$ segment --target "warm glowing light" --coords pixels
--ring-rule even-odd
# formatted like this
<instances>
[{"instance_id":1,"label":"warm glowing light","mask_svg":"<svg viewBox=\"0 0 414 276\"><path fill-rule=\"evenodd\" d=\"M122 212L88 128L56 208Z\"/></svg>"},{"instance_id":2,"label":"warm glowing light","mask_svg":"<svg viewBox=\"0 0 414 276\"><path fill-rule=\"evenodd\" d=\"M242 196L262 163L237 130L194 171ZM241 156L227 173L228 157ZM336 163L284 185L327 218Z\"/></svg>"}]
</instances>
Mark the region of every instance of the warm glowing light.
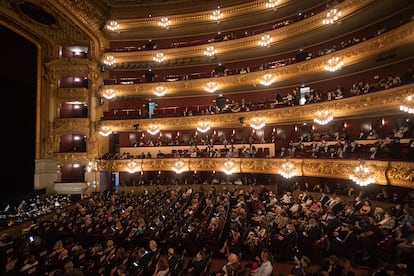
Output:
<instances>
[{"instance_id":1,"label":"warm glowing light","mask_svg":"<svg viewBox=\"0 0 414 276\"><path fill-rule=\"evenodd\" d=\"M266 7L271 8L275 8L280 2L280 0L267 0L266 5Z\"/></svg>"},{"instance_id":2,"label":"warm glowing light","mask_svg":"<svg viewBox=\"0 0 414 276\"><path fill-rule=\"evenodd\" d=\"M110 136L108 135L112 134L112 130L111 129L109 126L102 126L99 132L100 135L105 136Z\"/></svg>"},{"instance_id":3,"label":"warm glowing light","mask_svg":"<svg viewBox=\"0 0 414 276\"><path fill-rule=\"evenodd\" d=\"M119 25L117 21L113 20L111 20L106 26L107 29L111 31L118 31L119 29Z\"/></svg>"},{"instance_id":4,"label":"warm glowing light","mask_svg":"<svg viewBox=\"0 0 414 276\"><path fill-rule=\"evenodd\" d=\"M155 135L159 133L160 131L159 127L156 125L150 125L148 130L147 128L147 132L151 135Z\"/></svg>"},{"instance_id":5,"label":"warm glowing light","mask_svg":"<svg viewBox=\"0 0 414 276\"><path fill-rule=\"evenodd\" d=\"M161 17L159 23L158 21L158 25L162 27L167 29L170 25L171 23L168 17Z\"/></svg>"},{"instance_id":6,"label":"warm glowing light","mask_svg":"<svg viewBox=\"0 0 414 276\"><path fill-rule=\"evenodd\" d=\"M103 94L102 96L106 99L110 100L115 98L116 96L115 91L112 89L106 89Z\"/></svg>"},{"instance_id":7,"label":"warm glowing light","mask_svg":"<svg viewBox=\"0 0 414 276\"><path fill-rule=\"evenodd\" d=\"M154 59L155 62L160 63L164 62L166 59L165 55L163 54L165 53L159 52L155 54Z\"/></svg>"},{"instance_id":8,"label":"warm glowing light","mask_svg":"<svg viewBox=\"0 0 414 276\"><path fill-rule=\"evenodd\" d=\"M375 182L375 179L369 169L366 165L365 162L361 161L360 165L355 168L354 173L349 176L351 180L352 180L356 183L361 186L366 186L370 184Z\"/></svg>"},{"instance_id":9,"label":"warm glowing light","mask_svg":"<svg viewBox=\"0 0 414 276\"><path fill-rule=\"evenodd\" d=\"M260 118L253 118L250 124L251 127L256 130L262 129L266 124L265 125L265 120L264 120Z\"/></svg>"},{"instance_id":10,"label":"warm glowing light","mask_svg":"<svg viewBox=\"0 0 414 276\"><path fill-rule=\"evenodd\" d=\"M336 9L332 9L326 13L326 17L327 18L323 19L322 23L326 25L328 24L332 24L339 19L342 15L341 11L339 11Z\"/></svg>"},{"instance_id":11,"label":"warm glowing light","mask_svg":"<svg viewBox=\"0 0 414 276\"><path fill-rule=\"evenodd\" d=\"M108 66L112 66L116 61L114 57L111 55L107 55L109 56L105 56L104 63L104 64Z\"/></svg>"},{"instance_id":12,"label":"warm glowing light","mask_svg":"<svg viewBox=\"0 0 414 276\"><path fill-rule=\"evenodd\" d=\"M406 100L406 104L401 105L400 108L401 111L411 114L414 114L414 105L413 103L414 95L409 95Z\"/></svg>"},{"instance_id":13,"label":"warm glowing light","mask_svg":"<svg viewBox=\"0 0 414 276\"><path fill-rule=\"evenodd\" d=\"M165 95L167 91L165 87L163 86L157 86L155 89L154 94L159 97L161 97Z\"/></svg>"},{"instance_id":14,"label":"warm glowing light","mask_svg":"<svg viewBox=\"0 0 414 276\"><path fill-rule=\"evenodd\" d=\"M292 162L286 161L281 166L278 172L281 175L285 178L288 179L293 177L297 175L297 172L295 167Z\"/></svg>"},{"instance_id":15,"label":"warm glowing light","mask_svg":"<svg viewBox=\"0 0 414 276\"><path fill-rule=\"evenodd\" d=\"M198 125L197 130L201 132L201 133L205 133L211 129L209 128L211 128L209 123L204 121L200 121L202 122L199 122L199 127Z\"/></svg>"},{"instance_id":16,"label":"warm glowing light","mask_svg":"<svg viewBox=\"0 0 414 276\"><path fill-rule=\"evenodd\" d=\"M231 160L227 160L223 165L222 170L225 174L230 175L234 173L235 171L235 163Z\"/></svg>"},{"instance_id":17,"label":"warm glowing light","mask_svg":"<svg viewBox=\"0 0 414 276\"><path fill-rule=\"evenodd\" d=\"M330 111L326 110L322 110L324 111L319 111L314 119L314 122L319 124L320 125L325 125L329 123L329 122L333 120L333 117Z\"/></svg>"},{"instance_id":18,"label":"warm glowing light","mask_svg":"<svg viewBox=\"0 0 414 276\"><path fill-rule=\"evenodd\" d=\"M210 57L214 56L217 52L217 51L214 46L208 46L204 52L204 55Z\"/></svg>"},{"instance_id":19,"label":"warm glowing light","mask_svg":"<svg viewBox=\"0 0 414 276\"><path fill-rule=\"evenodd\" d=\"M172 169L177 173L175 174L180 174L185 171L186 171L186 168L184 162L181 160L177 160L179 161L176 161Z\"/></svg>"},{"instance_id":20,"label":"warm glowing light","mask_svg":"<svg viewBox=\"0 0 414 276\"><path fill-rule=\"evenodd\" d=\"M132 174L133 173L135 173L139 171L140 170L140 166L134 161L132 161L128 163L126 168L124 169L128 172Z\"/></svg>"},{"instance_id":21,"label":"warm glowing light","mask_svg":"<svg viewBox=\"0 0 414 276\"><path fill-rule=\"evenodd\" d=\"M266 47L270 46L271 43L273 39L272 38L269 34L263 34L261 38L258 43L259 46Z\"/></svg>"},{"instance_id":22,"label":"warm glowing light","mask_svg":"<svg viewBox=\"0 0 414 276\"><path fill-rule=\"evenodd\" d=\"M217 82L211 81L207 83L204 89L208 92L211 93L215 93L213 92L217 91L218 88L218 84L216 83Z\"/></svg>"},{"instance_id":23,"label":"warm glowing light","mask_svg":"<svg viewBox=\"0 0 414 276\"><path fill-rule=\"evenodd\" d=\"M332 57L332 58L328 60L327 64L324 66L324 70L332 72L334 72L341 69L344 65L342 58L336 57Z\"/></svg>"},{"instance_id":24,"label":"warm glowing light","mask_svg":"<svg viewBox=\"0 0 414 276\"><path fill-rule=\"evenodd\" d=\"M276 78L270 73L266 73L268 74L263 75L260 81L260 84L267 86L269 86L273 84L276 80Z\"/></svg>"},{"instance_id":25,"label":"warm glowing light","mask_svg":"<svg viewBox=\"0 0 414 276\"><path fill-rule=\"evenodd\" d=\"M218 21L223 18L223 13L221 13L220 8L219 6L217 9L213 11L214 12L210 15L210 19L216 21Z\"/></svg>"}]
</instances>

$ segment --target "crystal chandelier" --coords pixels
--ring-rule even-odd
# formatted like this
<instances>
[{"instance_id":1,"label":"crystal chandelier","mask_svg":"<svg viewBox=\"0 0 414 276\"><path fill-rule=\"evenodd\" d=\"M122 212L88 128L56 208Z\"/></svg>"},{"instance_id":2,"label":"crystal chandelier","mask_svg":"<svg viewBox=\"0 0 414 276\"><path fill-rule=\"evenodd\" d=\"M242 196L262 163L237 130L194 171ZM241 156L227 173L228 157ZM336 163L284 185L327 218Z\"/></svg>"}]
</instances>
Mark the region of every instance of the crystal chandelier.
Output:
<instances>
[{"instance_id":1,"label":"crystal chandelier","mask_svg":"<svg viewBox=\"0 0 414 276\"><path fill-rule=\"evenodd\" d=\"M168 17L161 17L159 23L158 21L158 25L162 27L167 29L170 25L171 23Z\"/></svg>"},{"instance_id":2,"label":"crystal chandelier","mask_svg":"<svg viewBox=\"0 0 414 276\"><path fill-rule=\"evenodd\" d=\"M210 15L210 19L215 21L219 22L219 20L223 18L223 15L220 10L220 7L217 8L217 9L213 11L214 12Z\"/></svg>"},{"instance_id":3,"label":"crystal chandelier","mask_svg":"<svg viewBox=\"0 0 414 276\"><path fill-rule=\"evenodd\" d=\"M355 168L354 173L350 174L350 179L360 186L366 186L374 182L376 180L375 179L369 169L366 165L365 162L361 161L360 165L359 165Z\"/></svg>"},{"instance_id":4,"label":"crystal chandelier","mask_svg":"<svg viewBox=\"0 0 414 276\"><path fill-rule=\"evenodd\" d=\"M259 46L265 47L270 46L270 44L272 41L272 37L268 34L264 34L261 38L258 43Z\"/></svg>"},{"instance_id":5,"label":"crystal chandelier","mask_svg":"<svg viewBox=\"0 0 414 276\"><path fill-rule=\"evenodd\" d=\"M332 24L339 19L342 15L341 11L340 11L336 9L332 9L326 13L326 18L321 22L325 25Z\"/></svg>"},{"instance_id":6,"label":"crystal chandelier","mask_svg":"<svg viewBox=\"0 0 414 276\"><path fill-rule=\"evenodd\" d=\"M176 171L176 174L180 174L186 170L184 162L181 160L179 160L175 162L173 168L172 168L175 173Z\"/></svg>"},{"instance_id":7,"label":"crystal chandelier","mask_svg":"<svg viewBox=\"0 0 414 276\"><path fill-rule=\"evenodd\" d=\"M320 125L325 125L329 123L329 122L333 120L333 117L330 111L326 110L322 110L324 111L320 111L317 113L317 117L314 118L314 122Z\"/></svg>"},{"instance_id":8,"label":"crystal chandelier","mask_svg":"<svg viewBox=\"0 0 414 276\"><path fill-rule=\"evenodd\" d=\"M280 0L267 0L266 5L266 7L271 8L275 8L280 2Z\"/></svg>"},{"instance_id":9,"label":"crystal chandelier","mask_svg":"<svg viewBox=\"0 0 414 276\"><path fill-rule=\"evenodd\" d=\"M407 103L400 106L400 110L407 113L412 114L414 114L414 107L413 103L414 95L409 95L406 101Z\"/></svg>"},{"instance_id":10,"label":"crystal chandelier","mask_svg":"<svg viewBox=\"0 0 414 276\"><path fill-rule=\"evenodd\" d=\"M217 82L211 81L207 83L204 89L208 92L211 93L215 93L213 92L217 91L218 88L218 84L216 83Z\"/></svg>"},{"instance_id":11,"label":"crystal chandelier","mask_svg":"<svg viewBox=\"0 0 414 276\"><path fill-rule=\"evenodd\" d=\"M150 125L148 130L147 128L147 132L151 135L155 135L160 132L160 130L158 126L156 125Z\"/></svg>"},{"instance_id":12,"label":"crystal chandelier","mask_svg":"<svg viewBox=\"0 0 414 276\"><path fill-rule=\"evenodd\" d=\"M266 124L264 119L258 118L253 118L250 124L250 125L253 129L258 130L262 129Z\"/></svg>"},{"instance_id":13,"label":"crystal chandelier","mask_svg":"<svg viewBox=\"0 0 414 276\"><path fill-rule=\"evenodd\" d=\"M154 95L155 95L159 97L161 97L165 95L166 93L166 88L163 86L158 86L155 88Z\"/></svg>"},{"instance_id":14,"label":"crystal chandelier","mask_svg":"<svg viewBox=\"0 0 414 276\"><path fill-rule=\"evenodd\" d=\"M338 57L333 57L329 59L327 63L324 67L324 70L332 72L334 72L341 69L344 65L342 58Z\"/></svg>"},{"instance_id":15,"label":"crystal chandelier","mask_svg":"<svg viewBox=\"0 0 414 276\"><path fill-rule=\"evenodd\" d=\"M119 30L119 25L117 21L113 20L111 20L106 26L107 29L111 31L115 31Z\"/></svg>"},{"instance_id":16,"label":"crystal chandelier","mask_svg":"<svg viewBox=\"0 0 414 276\"><path fill-rule=\"evenodd\" d=\"M155 54L154 59L155 62L160 63L164 62L166 58L164 54L165 53L159 52Z\"/></svg>"},{"instance_id":17,"label":"crystal chandelier","mask_svg":"<svg viewBox=\"0 0 414 276\"><path fill-rule=\"evenodd\" d=\"M235 171L235 164L232 160L229 160L225 161L223 165L222 170L225 174L230 175L234 173Z\"/></svg>"},{"instance_id":18,"label":"crystal chandelier","mask_svg":"<svg viewBox=\"0 0 414 276\"><path fill-rule=\"evenodd\" d=\"M217 51L214 46L208 46L204 52L204 55L210 57L214 56L217 52Z\"/></svg>"},{"instance_id":19,"label":"crystal chandelier","mask_svg":"<svg viewBox=\"0 0 414 276\"><path fill-rule=\"evenodd\" d=\"M201 133L205 133L210 130L210 124L207 122L202 121L201 123L200 121L198 128L197 126L197 130L201 132Z\"/></svg>"},{"instance_id":20,"label":"crystal chandelier","mask_svg":"<svg viewBox=\"0 0 414 276\"><path fill-rule=\"evenodd\" d=\"M260 81L260 85L261 84L265 86L269 86L273 84L276 80L276 78L270 73L266 73L268 74L263 75Z\"/></svg>"},{"instance_id":21,"label":"crystal chandelier","mask_svg":"<svg viewBox=\"0 0 414 276\"><path fill-rule=\"evenodd\" d=\"M116 97L115 91L112 89L106 89L103 94L104 95L102 95L105 99L110 100Z\"/></svg>"},{"instance_id":22,"label":"crystal chandelier","mask_svg":"<svg viewBox=\"0 0 414 276\"><path fill-rule=\"evenodd\" d=\"M104 60L104 64L108 66L112 66L115 62L116 61L114 57L115 56L109 55L107 56L106 56Z\"/></svg>"},{"instance_id":23,"label":"crystal chandelier","mask_svg":"<svg viewBox=\"0 0 414 276\"><path fill-rule=\"evenodd\" d=\"M278 173L284 177L284 178L289 179L297 175L297 172L295 167L292 162L286 161L281 166L278 172Z\"/></svg>"},{"instance_id":24,"label":"crystal chandelier","mask_svg":"<svg viewBox=\"0 0 414 276\"><path fill-rule=\"evenodd\" d=\"M108 136L113 133L112 132L112 131L110 127L108 126L102 126L100 129L99 134L103 136Z\"/></svg>"},{"instance_id":25,"label":"crystal chandelier","mask_svg":"<svg viewBox=\"0 0 414 276\"><path fill-rule=\"evenodd\" d=\"M135 161L132 161L128 163L126 168L124 169L128 172L132 174L133 173L139 172L140 168L138 165Z\"/></svg>"}]
</instances>

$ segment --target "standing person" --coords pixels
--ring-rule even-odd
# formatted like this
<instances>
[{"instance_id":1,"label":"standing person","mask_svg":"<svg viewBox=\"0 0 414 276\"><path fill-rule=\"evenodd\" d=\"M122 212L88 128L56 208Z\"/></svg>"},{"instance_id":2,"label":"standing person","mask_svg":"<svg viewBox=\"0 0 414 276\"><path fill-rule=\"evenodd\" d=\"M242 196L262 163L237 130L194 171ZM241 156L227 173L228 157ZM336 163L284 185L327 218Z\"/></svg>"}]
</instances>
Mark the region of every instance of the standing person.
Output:
<instances>
[{"instance_id":1,"label":"standing person","mask_svg":"<svg viewBox=\"0 0 414 276\"><path fill-rule=\"evenodd\" d=\"M267 249L263 249L260 256L261 260L261 263L259 267L252 273L252 275L257 276L271 276L273 271L273 264L272 264L269 251Z\"/></svg>"}]
</instances>

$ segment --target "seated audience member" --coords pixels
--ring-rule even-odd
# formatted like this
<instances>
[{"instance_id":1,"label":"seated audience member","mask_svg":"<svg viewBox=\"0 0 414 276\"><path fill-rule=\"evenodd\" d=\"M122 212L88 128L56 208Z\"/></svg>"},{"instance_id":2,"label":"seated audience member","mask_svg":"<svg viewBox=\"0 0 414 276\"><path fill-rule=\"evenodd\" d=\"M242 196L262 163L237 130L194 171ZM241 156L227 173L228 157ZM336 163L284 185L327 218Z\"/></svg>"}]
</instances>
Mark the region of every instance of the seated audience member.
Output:
<instances>
[{"instance_id":1,"label":"seated audience member","mask_svg":"<svg viewBox=\"0 0 414 276\"><path fill-rule=\"evenodd\" d=\"M160 258L157 262L156 266L155 267L155 272L151 275L156 276L165 276L170 275L170 271L169 267L168 262L165 258Z\"/></svg>"},{"instance_id":2,"label":"seated audience member","mask_svg":"<svg viewBox=\"0 0 414 276\"><path fill-rule=\"evenodd\" d=\"M207 263L207 261L206 256L204 251L198 251L196 255L193 258L188 265L187 270L189 273L189 275L198 276L202 273Z\"/></svg>"},{"instance_id":3,"label":"seated audience member","mask_svg":"<svg viewBox=\"0 0 414 276\"><path fill-rule=\"evenodd\" d=\"M252 275L257 276L268 276L272 275L273 269L273 265L271 261L271 257L269 252L265 249L263 250L262 250L260 255L261 263L257 269L252 273Z\"/></svg>"},{"instance_id":4,"label":"seated audience member","mask_svg":"<svg viewBox=\"0 0 414 276\"><path fill-rule=\"evenodd\" d=\"M228 262L224 265L222 269L224 274L222 275L227 276L239 275L239 274L241 271L242 267L240 261L238 257L235 253L230 253L228 256Z\"/></svg>"}]
</instances>

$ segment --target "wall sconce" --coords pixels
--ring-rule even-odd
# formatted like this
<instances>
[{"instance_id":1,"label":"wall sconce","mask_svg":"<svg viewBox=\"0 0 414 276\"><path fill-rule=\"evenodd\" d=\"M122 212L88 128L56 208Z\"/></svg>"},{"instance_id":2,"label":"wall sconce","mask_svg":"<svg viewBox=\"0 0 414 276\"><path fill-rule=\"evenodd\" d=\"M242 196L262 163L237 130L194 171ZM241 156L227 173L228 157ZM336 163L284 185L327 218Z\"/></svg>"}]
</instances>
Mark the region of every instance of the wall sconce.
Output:
<instances>
[{"instance_id":1,"label":"wall sconce","mask_svg":"<svg viewBox=\"0 0 414 276\"><path fill-rule=\"evenodd\" d=\"M265 120L260 118L253 118L251 122L250 121L250 125L253 129L257 130L262 129L265 125Z\"/></svg>"},{"instance_id":2,"label":"wall sconce","mask_svg":"<svg viewBox=\"0 0 414 276\"><path fill-rule=\"evenodd\" d=\"M204 52L204 55L210 57L214 56L217 52L217 51L214 46L208 46Z\"/></svg>"},{"instance_id":3,"label":"wall sconce","mask_svg":"<svg viewBox=\"0 0 414 276\"><path fill-rule=\"evenodd\" d=\"M211 81L207 83L204 89L208 92L211 93L215 93L213 92L217 91L218 88L218 84L216 83L217 82Z\"/></svg>"},{"instance_id":4,"label":"wall sconce","mask_svg":"<svg viewBox=\"0 0 414 276\"><path fill-rule=\"evenodd\" d=\"M106 99L109 100L114 99L116 96L115 91L112 89L106 89L103 94L102 96Z\"/></svg>"},{"instance_id":5,"label":"wall sconce","mask_svg":"<svg viewBox=\"0 0 414 276\"><path fill-rule=\"evenodd\" d=\"M344 65L342 58L338 57L333 57L329 59L327 63L324 67L324 70L332 72L334 72L341 69Z\"/></svg>"},{"instance_id":6,"label":"wall sconce","mask_svg":"<svg viewBox=\"0 0 414 276\"><path fill-rule=\"evenodd\" d=\"M147 132L151 135L155 135L159 133L160 131L159 127L156 125L150 125L148 130L147 128Z\"/></svg>"},{"instance_id":7,"label":"wall sconce","mask_svg":"<svg viewBox=\"0 0 414 276\"><path fill-rule=\"evenodd\" d=\"M406 104L401 105L399 110L410 114L414 114L414 107L413 103L414 95L409 95L406 100Z\"/></svg>"},{"instance_id":8,"label":"wall sconce","mask_svg":"<svg viewBox=\"0 0 414 276\"><path fill-rule=\"evenodd\" d=\"M166 89L164 86L158 86L155 88L154 95L155 95L159 97L161 97L165 95L167 90Z\"/></svg>"},{"instance_id":9,"label":"wall sconce","mask_svg":"<svg viewBox=\"0 0 414 276\"><path fill-rule=\"evenodd\" d=\"M110 127L108 126L102 126L100 129L99 134L103 136L108 136L113 133L112 132L112 131Z\"/></svg>"},{"instance_id":10,"label":"wall sconce","mask_svg":"<svg viewBox=\"0 0 414 276\"><path fill-rule=\"evenodd\" d=\"M360 186L366 186L370 184L375 182L375 179L367 166L364 161L361 161L359 165L354 169L354 173L350 174L350 179Z\"/></svg>"},{"instance_id":11,"label":"wall sconce","mask_svg":"<svg viewBox=\"0 0 414 276\"><path fill-rule=\"evenodd\" d=\"M266 73L268 74L263 75L260 81L260 85L261 84L265 86L269 86L273 84L276 80L276 78L270 73Z\"/></svg>"},{"instance_id":12,"label":"wall sconce","mask_svg":"<svg viewBox=\"0 0 414 276\"><path fill-rule=\"evenodd\" d=\"M198 125L197 130L201 132L201 133L205 133L211 129L209 128L211 128L209 123L207 122L202 121L200 122L199 123L199 127Z\"/></svg>"},{"instance_id":13,"label":"wall sconce","mask_svg":"<svg viewBox=\"0 0 414 276\"><path fill-rule=\"evenodd\" d=\"M272 41L272 37L268 34L265 34L261 36L261 38L258 43L259 46L266 47L270 46L270 45Z\"/></svg>"},{"instance_id":14,"label":"wall sconce","mask_svg":"<svg viewBox=\"0 0 414 276\"><path fill-rule=\"evenodd\" d=\"M326 13L326 18L321 22L325 25L332 24L339 19L342 15L341 11L340 11L336 9L332 9Z\"/></svg>"},{"instance_id":15,"label":"wall sconce","mask_svg":"<svg viewBox=\"0 0 414 276\"><path fill-rule=\"evenodd\" d=\"M106 26L107 29L111 31L118 31L119 29L119 25L117 21L113 20L112 20L108 22Z\"/></svg>"},{"instance_id":16,"label":"wall sconce","mask_svg":"<svg viewBox=\"0 0 414 276\"><path fill-rule=\"evenodd\" d=\"M158 25L166 29L168 29L171 23L168 17L161 17L159 23L158 21Z\"/></svg>"},{"instance_id":17,"label":"wall sconce","mask_svg":"<svg viewBox=\"0 0 414 276\"><path fill-rule=\"evenodd\" d=\"M319 111L314 119L314 122L319 124L320 125L325 125L329 123L329 122L333 120L333 117L330 111L326 110L322 110L324 111Z\"/></svg>"}]
</instances>

